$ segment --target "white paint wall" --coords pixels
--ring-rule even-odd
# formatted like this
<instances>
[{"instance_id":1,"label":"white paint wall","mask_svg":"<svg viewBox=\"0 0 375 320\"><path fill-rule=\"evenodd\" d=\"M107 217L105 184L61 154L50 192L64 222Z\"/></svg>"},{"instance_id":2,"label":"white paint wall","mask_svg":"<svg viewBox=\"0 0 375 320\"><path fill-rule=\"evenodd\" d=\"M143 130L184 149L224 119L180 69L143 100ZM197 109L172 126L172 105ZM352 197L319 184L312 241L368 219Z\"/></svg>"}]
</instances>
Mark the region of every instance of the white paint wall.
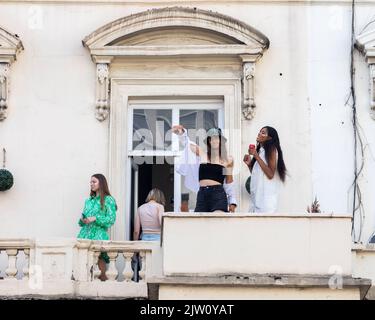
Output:
<instances>
[{"instance_id":1,"label":"white paint wall","mask_svg":"<svg viewBox=\"0 0 375 320\"><path fill-rule=\"evenodd\" d=\"M91 174L97 172L107 173L108 137L108 121L101 123L94 118L95 67L80 40L99 27L118 18L157 6L145 4L59 4L1 3L0 8L1 27L20 36L25 48L12 68L8 119L0 123L0 146L8 150L8 168L15 176L15 185L11 190L0 194L0 237L75 236L78 231L76 221L89 190L88 183ZM257 65L256 94L257 114L253 122L243 121L242 151L245 152L248 144L254 141L258 130L265 125L274 126L279 132L290 177L281 192L280 212L304 212L316 194L324 212L351 212L351 196L348 192L353 178L353 139L350 107L344 105L349 92L350 16L350 4L315 4L311 5L278 3L251 3L215 4L201 2L193 6L223 13L246 22L266 35L270 40L271 46ZM356 54L357 75L356 80L359 120L366 135L366 165L361 184L366 220L362 239L367 240L374 228L375 200L371 193L375 186L375 164L370 149L375 143L375 122L369 117L368 70L363 57ZM375 7L362 3L357 10L357 30L363 28L375 14ZM248 209L247 195L244 185L247 176L245 173L241 184L242 212ZM236 162L246 174L245 167L238 158Z\"/></svg>"},{"instance_id":2,"label":"white paint wall","mask_svg":"<svg viewBox=\"0 0 375 320\"><path fill-rule=\"evenodd\" d=\"M259 214L255 216L251 214L245 215L230 215L224 214L182 214L166 215L163 219L163 271L165 276L193 275L198 276L216 276L220 274L301 274L329 275L337 272L343 275L352 275L350 224L350 216L317 215L313 218L293 215L269 215Z\"/></svg>"}]
</instances>

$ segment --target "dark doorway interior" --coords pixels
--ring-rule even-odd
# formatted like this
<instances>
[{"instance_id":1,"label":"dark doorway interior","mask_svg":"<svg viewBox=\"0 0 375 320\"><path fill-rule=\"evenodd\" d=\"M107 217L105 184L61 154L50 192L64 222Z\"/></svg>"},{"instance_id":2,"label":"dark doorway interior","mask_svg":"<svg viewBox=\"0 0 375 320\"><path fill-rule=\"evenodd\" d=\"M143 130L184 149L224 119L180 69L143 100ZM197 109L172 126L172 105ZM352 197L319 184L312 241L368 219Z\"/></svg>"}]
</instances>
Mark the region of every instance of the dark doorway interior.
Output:
<instances>
[{"instance_id":1,"label":"dark doorway interior","mask_svg":"<svg viewBox=\"0 0 375 320\"><path fill-rule=\"evenodd\" d=\"M164 192L166 200L165 211L173 211L174 207L173 199L174 189L174 173L173 158L159 157L150 157L149 159L141 158L133 158L132 173L132 194L131 213L132 211L131 220L131 240L133 235L134 225L134 217L138 207L145 203L145 201L149 192L153 188L157 188ZM135 198L135 184L136 174L138 178L137 198Z\"/></svg>"}]
</instances>

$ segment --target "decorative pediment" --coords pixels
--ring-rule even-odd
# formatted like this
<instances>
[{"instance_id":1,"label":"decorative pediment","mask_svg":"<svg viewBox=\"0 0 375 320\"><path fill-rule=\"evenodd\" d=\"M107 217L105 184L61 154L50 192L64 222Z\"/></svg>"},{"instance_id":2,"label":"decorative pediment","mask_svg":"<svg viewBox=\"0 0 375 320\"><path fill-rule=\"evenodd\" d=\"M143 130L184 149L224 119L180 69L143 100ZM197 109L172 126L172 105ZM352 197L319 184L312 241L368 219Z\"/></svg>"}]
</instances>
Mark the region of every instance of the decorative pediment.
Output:
<instances>
[{"instance_id":1,"label":"decorative pediment","mask_svg":"<svg viewBox=\"0 0 375 320\"><path fill-rule=\"evenodd\" d=\"M156 44L164 55L194 54L195 46L200 45L202 40L207 44L207 54L215 53L220 54L261 54L269 45L269 40L263 34L244 23L225 15L198 9L173 7L171 8L153 9L119 19L104 26L93 32L83 40L83 44L90 49L92 55L111 55L115 56L144 55L156 55L153 50L152 38L160 37ZM173 32L175 39L177 34L188 35L188 39L196 39L186 46L192 45L189 51L176 50L182 46L171 43L160 43L161 38L165 38ZM136 52L138 45L143 48ZM203 54L201 50L196 54ZM232 48L232 53L228 45Z\"/></svg>"},{"instance_id":2,"label":"decorative pediment","mask_svg":"<svg viewBox=\"0 0 375 320\"><path fill-rule=\"evenodd\" d=\"M187 45L224 45L243 44L236 39L213 31L200 28L190 27L165 27L148 30L145 30L140 33L130 34L109 44L111 46L164 46Z\"/></svg>"},{"instance_id":3,"label":"decorative pediment","mask_svg":"<svg viewBox=\"0 0 375 320\"><path fill-rule=\"evenodd\" d=\"M10 76L10 65L14 62L19 51L23 50L23 46L20 40L17 35L13 35L4 29L0 27L0 121L6 119L7 115L8 103L8 99Z\"/></svg>"},{"instance_id":4,"label":"decorative pediment","mask_svg":"<svg viewBox=\"0 0 375 320\"><path fill-rule=\"evenodd\" d=\"M11 63L15 60L17 55L23 48L22 42L20 40L17 35L14 35L10 33L4 29L0 27L0 63Z\"/></svg>"},{"instance_id":5,"label":"decorative pediment","mask_svg":"<svg viewBox=\"0 0 375 320\"><path fill-rule=\"evenodd\" d=\"M255 105L254 91L255 63L269 46L269 39L260 32L248 25L231 17L215 12L192 8L173 7L171 8L153 9L125 17L109 23L93 32L83 40L83 45L89 49L92 59L97 65L97 85L96 118L101 121L107 117L109 109L108 93L109 87L109 80L108 66L115 57L181 56L237 56L242 59L244 72L243 81L243 95L244 116L248 119L253 118Z\"/></svg>"},{"instance_id":6,"label":"decorative pediment","mask_svg":"<svg viewBox=\"0 0 375 320\"><path fill-rule=\"evenodd\" d=\"M375 29L370 31L369 31L362 34L357 37L356 46L359 50L365 54L367 62L369 66L370 82L370 101L371 115L375 120Z\"/></svg>"}]
</instances>

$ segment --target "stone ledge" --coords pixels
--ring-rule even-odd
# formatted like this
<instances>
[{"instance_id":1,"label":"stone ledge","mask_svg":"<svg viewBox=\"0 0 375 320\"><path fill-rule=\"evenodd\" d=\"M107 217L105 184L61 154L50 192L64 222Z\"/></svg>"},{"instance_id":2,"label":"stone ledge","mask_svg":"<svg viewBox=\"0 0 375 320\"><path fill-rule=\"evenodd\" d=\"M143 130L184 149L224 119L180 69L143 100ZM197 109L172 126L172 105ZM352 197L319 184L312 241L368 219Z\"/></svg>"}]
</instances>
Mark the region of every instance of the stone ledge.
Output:
<instances>
[{"instance_id":1,"label":"stone ledge","mask_svg":"<svg viewBox=\"0 0 375 320\"><path fill-rule=\"evenodd\" d=\"M335 213L325 214L320 213L314 214L304 213L306 214L298 213L299 214L281 213L270 214L254 213L253 214L247 213L190 213L186 213L166 212L162 217L181 218L200 218L204 217L211 218L294 218L314 219L319 218L339 218L350 219L352 218L350 214L339 214Z\"/></svg>"},{"instance_id":2,"label":"stone ledge","mask_svg":"<svg viewBox=\"0 0 375 320\"><path fill-rule=\"evenodd\" d=\"M185 4L186 0L121 0L4 0L1 2L10 3L54 3L61 4L59 3L68 4L83 3L92 4L90 3L99 4L156 4L181 3ZM331 5L334 4L342 4L351 5L352 0L237 0L233 1L235 6L237 3L242 4L254 3L258 4L260 3L271 4L285 3L306 5L323 4ZM356 3L359 4L369 4L373 3L373 0L357 0ZM213 2L212 0L195 0L191 3L209 3ZM214 2L228 4L231 1L225 0L217 0Z\"/></svg>"},{"instance_id":3,"label":"stone ledge","mask_svg":"<svg viewBox=\"0 0 375 320\"><path fill-rule=\"evenodd\" d=\"M270 288L274 287L289 288L329 288L329 282L332 276L333 275L307 275L285 274L269 274L265 275L261 274L248 274L250 275L238 274L228 275L224 274L210 275L206 276L200 275L186 275L179 276L153 277L148 279L148 284L153 286L168 285L207 286L229 286L266 287ZM348 276L343 276L342 280L343 289L359 288L361 299L364 299L371 286L371 279L355 278Z\"/></svg>"},{"instance_id":4,"label":"stone ledge","mask_svg":"<svg viewBox=\"0 0 375 320\"><path fill-rule=\"evenodd\" d=\"M168 276L160 277L153 277L148 279L148 283L165 284L179 284L200 285L204 284L219 285L233 285L256 286L273 286L296 287L327 287L330 279L333 275L297 275L275 274L270 274L266 275L262 274L236 275L227 275L223 274L211 275L206 276L202 275L197 276L197 275ZM343 276L343 286L371 286L371 279L355 278L348 276Z\"/></svg>"},{"instance_id":5,"label":"stone ledge","mask_svg":"<svg viewBox=\"0 0 375 320\"><path fill-rule=\"evenodd\" d=\"M352 251L361 252L375 252L375 244L370 243L368 244L353 244L352 249Z\"/></svg>"},{"instance_id":6,"label":"stone ledge","mask_svg":"<svg viewBox=\"0 0 375 320\"><path fill-rule=\"evenodd\" d=\"M24 295L22 296L0 296L0 301L3 300L112 300L116 299L117 300L147 300L147 298L141 297L120 297L116 296L110 297L88 297L84 296L66 295L58 295L54 296L44 295Z\"/></svg>"},{"instance_id":7,"label":"stone ledge","mask_svg":"<svg viewBox=\"0 0 375 320\"><path fill-rule=\"evenodd\" d=\"M12 249L14 248L22 250L23 249L27 249L34 246L35 244L34 240L30 239L18 238L20 239L14 238L15 239L2 238L4 239L0 239L0 248L1 250Z\"/></svg>"},{"instance_id":8,"label":"stone ledge","mask_svg":"<svg viewBox=\"0 0 375 320\"><path fill-rule=\"evenodd\" d=\"M0 281L0 300L13 299L98 299L147 299L147 283L143 282L107 281L103 282L99 281L75 281L71 280L67 281L44 281L42 284L42 288L34 289L30 288L29 280L27 279L18 280L14 279L4 279Z\"/></svg>"}]
</instances>

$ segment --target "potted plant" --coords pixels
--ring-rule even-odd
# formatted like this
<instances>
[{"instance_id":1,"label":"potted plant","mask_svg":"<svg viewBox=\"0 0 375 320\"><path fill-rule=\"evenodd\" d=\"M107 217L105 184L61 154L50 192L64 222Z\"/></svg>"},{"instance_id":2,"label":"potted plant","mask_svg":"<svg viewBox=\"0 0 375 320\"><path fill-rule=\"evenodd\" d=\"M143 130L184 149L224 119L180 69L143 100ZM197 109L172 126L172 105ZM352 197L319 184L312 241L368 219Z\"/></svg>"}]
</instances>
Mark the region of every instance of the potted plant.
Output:
<instances>
[{"instance_id":1,"label":"potted plant","mask_svg":"<svg viewBox=\"0 0 375 320\"><path fill-rule=\"evenodd\" d=\"M14 181L12 173L5 168L6 152L5 148L3 148L3 167L4 168L0 169L0 191L5 191L10 189L13 185Z\"/></svg>"},{"instance_id":2,"label":"potted plant","mask_svg":"<svg viewBox=\"0 0 375 320\"><path fill-rule=\"evenodd\" d=\"M317 199L317 198L316 196L314 200L311 205L312 206L308 206L307 208L307 212L310 213L321 213L320 209L320 205Z\"/></svg>"}]
</instances>

